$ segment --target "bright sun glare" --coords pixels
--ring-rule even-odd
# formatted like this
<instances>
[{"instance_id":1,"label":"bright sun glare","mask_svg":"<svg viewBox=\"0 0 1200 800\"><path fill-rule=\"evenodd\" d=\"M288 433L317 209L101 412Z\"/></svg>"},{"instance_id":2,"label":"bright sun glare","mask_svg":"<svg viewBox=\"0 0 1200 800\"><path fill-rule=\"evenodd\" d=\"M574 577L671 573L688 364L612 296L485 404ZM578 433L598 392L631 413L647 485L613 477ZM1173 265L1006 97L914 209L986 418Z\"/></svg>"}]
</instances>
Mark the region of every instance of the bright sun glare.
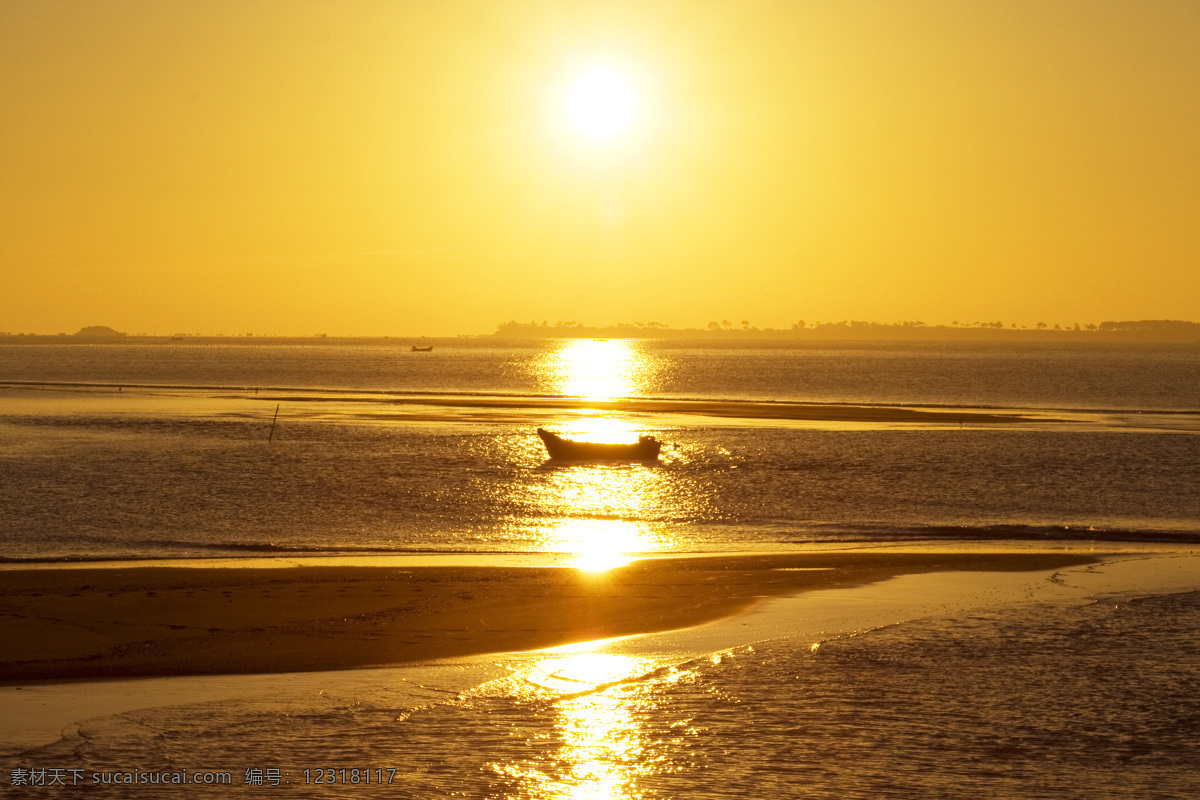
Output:
<instances>
[{"instance_id":1,"label":"bright sun glare","mask_svg":"<svg viewBox=\"0 0 1200 800\"><path fill-rule=\"evenodd\" d=\"M577 132L591 140L609 140L625 132L633 123L637 107L637 97L632 83L626 74L612 66L593 66L579 74L569 86L566 102L566 111L568 119Z\"/></svg>"}]
</instances>

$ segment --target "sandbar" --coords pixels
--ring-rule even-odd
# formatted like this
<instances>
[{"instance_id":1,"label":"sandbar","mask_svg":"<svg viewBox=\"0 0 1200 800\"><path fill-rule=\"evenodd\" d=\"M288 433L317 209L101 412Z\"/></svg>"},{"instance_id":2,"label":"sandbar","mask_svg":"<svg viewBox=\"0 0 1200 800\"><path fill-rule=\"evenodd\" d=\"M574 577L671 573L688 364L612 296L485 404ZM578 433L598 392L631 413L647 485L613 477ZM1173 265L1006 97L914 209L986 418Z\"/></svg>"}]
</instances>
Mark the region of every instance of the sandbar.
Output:
<instances>
[{"instance_id":1,"label":"sandbar","mask_svg":"<svg viewBox=\"0 0 1200 800\"><path fill-rule=\"evenodd\" d=\"M59 682L98 678L305 672L423 663L446 658L544 648L603 638L681 629L729 617L770 598L818 590L856 587L901 575L937 572L1049 570L1096 562L1097 556L1076 552L964 552L826 551L818 552L646 559L599 574L568 567L303 565L286 568L145 566L138 567L5 570L0 588L0 639L4 644L0 683Z\"/></svg>"}]
</instances>

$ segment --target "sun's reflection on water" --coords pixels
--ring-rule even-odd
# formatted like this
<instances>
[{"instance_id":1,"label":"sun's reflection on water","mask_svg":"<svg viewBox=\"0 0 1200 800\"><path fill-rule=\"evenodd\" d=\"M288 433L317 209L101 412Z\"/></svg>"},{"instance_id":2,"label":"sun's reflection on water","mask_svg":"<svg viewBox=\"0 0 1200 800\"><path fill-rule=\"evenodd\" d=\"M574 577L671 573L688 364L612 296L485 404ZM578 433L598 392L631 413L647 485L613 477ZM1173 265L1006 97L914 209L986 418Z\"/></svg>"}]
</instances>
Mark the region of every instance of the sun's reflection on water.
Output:
<instances>
[{"instance_id":1,"label":"sun's reflection on water","mask_svg":"<svg viewBox=\"0 0 1200 800\"><path fill-rule=\"evenodd\" d=\"M663 738L656 719L664 688L686 677L687 672L660 666L653 658L579 650L579 646L562 647L561 654L536 662L524 679L542 695L554 698L550 708L555 749L522 763L495 765L502 774L520 784L520 797L573 800L630 800L646 796L638 780L669 770L671 737Z\"/></svg>"},{"instance_id":2,"label":"sun's reflection on water","mask_svg":"<svg viewBox=\"0 0 1200 800\"><path fill-rule=\"evenodd\" d=\"M660 515L662 506L666 505L670 478L659 470L637 465L587 465L582 464L549 470L535 489L537 496L535 500L547 522L538 531L546 551L576 554L575 566L590 571L610 569L628 562L637 554L658 551L666 545L662 535L647 520Z\"/></svg>"},{"instance_id":3,"label":"sun's reflection on water","mask_svg":"<svg viewBox=\"0 0 1200 800\"><path fill-rule=\"evenodd\" d=\"M572 339L562 341L537 361L535 367L539 384L543 389L554 393L592 400L607 400L647 394L652 390L655 370L652 362L639 343L624 339L606 340Z\"/></svg>"},{"instance_id":4,"label":"sun's reflection on water","mask_svg":"<svg viewBox=\"0 0 1200 800\"><path fill-rule=\"evenodd\" d=\"M555 542L560 551L575 554L571 564L579 569L590 572L601 572L625 565L634 559L634 554L646 552L655 549L656 543L641 524L625 520L581 519L566 521L545 529L544 534L547 541Z\"/></svg>"},{"instance_id":5,"label":"sun's reflection on water","mask_svg":"<svg viewBox=\"0 0 1200 800\"><path fill-rule=\"evenodd\" d=\"M534 665L523 679L540 699L549 699L546 721L552 748L531 757L493 766L516 791L504 796L548 800L632 800L649 796L641 785L647 777L670 771L680 733L672 727L664 733L660 710L665 688L685 674L649 658L582 649L603 646L595 644L566 647ZM640 554L669 547L659 521L679 515L679 479L667 468L635 463L581 463L540 468L529 485L531 505L544 523L536 531L542 550L575 555L572 564L582 570L597 572L619 567ZM544 391L596 401L612 401L652 392L654 375L653 364L637 344L624 340L572 340L557 344L539 363L539 382ZM608 402L548 426L569 438L594 442L634 442L649 430L619 411L619 404Z\"/></svg>"},{"instance_id":6,"label":"sun's reflection on water","mask_svg":"<svg viewBox=\"0 0 1200 800\"><path fill-rule=\"evenodd\" d=\"M552 466L536 484L534 502L546 524L537 529L544 550L575 554L574 566L589 571L602 571L626 564L637 554L660 549L664 545L645 520L657 514L666 501L669 485L663 471L640 464L578 464ZM653 388L655 364L639 342L624 339L608 340L575 339L556 342L536 363L538 383L546 391L600 402L648 394ZM611 407L593 409L546 426L564 436L581 441L609 443L634 443L647 429Z\"/></svg>"}]
</instances>

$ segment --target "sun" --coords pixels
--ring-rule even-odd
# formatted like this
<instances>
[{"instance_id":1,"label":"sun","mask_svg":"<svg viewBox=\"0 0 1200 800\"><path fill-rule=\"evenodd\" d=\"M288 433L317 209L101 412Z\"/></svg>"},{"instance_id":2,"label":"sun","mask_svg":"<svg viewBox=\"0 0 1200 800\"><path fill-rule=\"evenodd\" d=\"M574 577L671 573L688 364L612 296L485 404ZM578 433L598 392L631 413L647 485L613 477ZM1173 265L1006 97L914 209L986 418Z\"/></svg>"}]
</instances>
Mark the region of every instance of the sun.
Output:
<instances>
[{"instance_id":1,"label":"sun","mask_svg":"<svg viewBox=\"0 0 1200 800\"><path fill-rule=\"evenodd\" d=\"M633 83L628 74L613 66L605 65L595 65L580 71L568 85L565 108L567 118L574 130L586 139L600 141L615 139L629 130L633 123L637 112L638 100Z\"/></svg>"}]
</instances>

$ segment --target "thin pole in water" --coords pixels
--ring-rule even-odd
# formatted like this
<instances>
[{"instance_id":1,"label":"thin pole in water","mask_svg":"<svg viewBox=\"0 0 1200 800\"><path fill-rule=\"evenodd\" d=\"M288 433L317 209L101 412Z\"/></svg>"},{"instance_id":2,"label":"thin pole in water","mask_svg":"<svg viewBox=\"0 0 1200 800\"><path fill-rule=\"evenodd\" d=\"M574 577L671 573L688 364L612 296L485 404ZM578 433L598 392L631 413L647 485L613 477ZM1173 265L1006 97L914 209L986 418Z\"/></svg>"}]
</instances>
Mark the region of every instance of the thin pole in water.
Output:
<instances>
[{"instance_id":1,"label":"thin pole in water","mask_svg":"<svg viewBox=\"0 0 1200 800\"><path fill-rule=\"evenodd\" d=\"M268 440L269 444L272 440L276 422L278 415L280 406L277 403L277 407L273 417L272 424Z\"/></svg>"}]
</instances>

